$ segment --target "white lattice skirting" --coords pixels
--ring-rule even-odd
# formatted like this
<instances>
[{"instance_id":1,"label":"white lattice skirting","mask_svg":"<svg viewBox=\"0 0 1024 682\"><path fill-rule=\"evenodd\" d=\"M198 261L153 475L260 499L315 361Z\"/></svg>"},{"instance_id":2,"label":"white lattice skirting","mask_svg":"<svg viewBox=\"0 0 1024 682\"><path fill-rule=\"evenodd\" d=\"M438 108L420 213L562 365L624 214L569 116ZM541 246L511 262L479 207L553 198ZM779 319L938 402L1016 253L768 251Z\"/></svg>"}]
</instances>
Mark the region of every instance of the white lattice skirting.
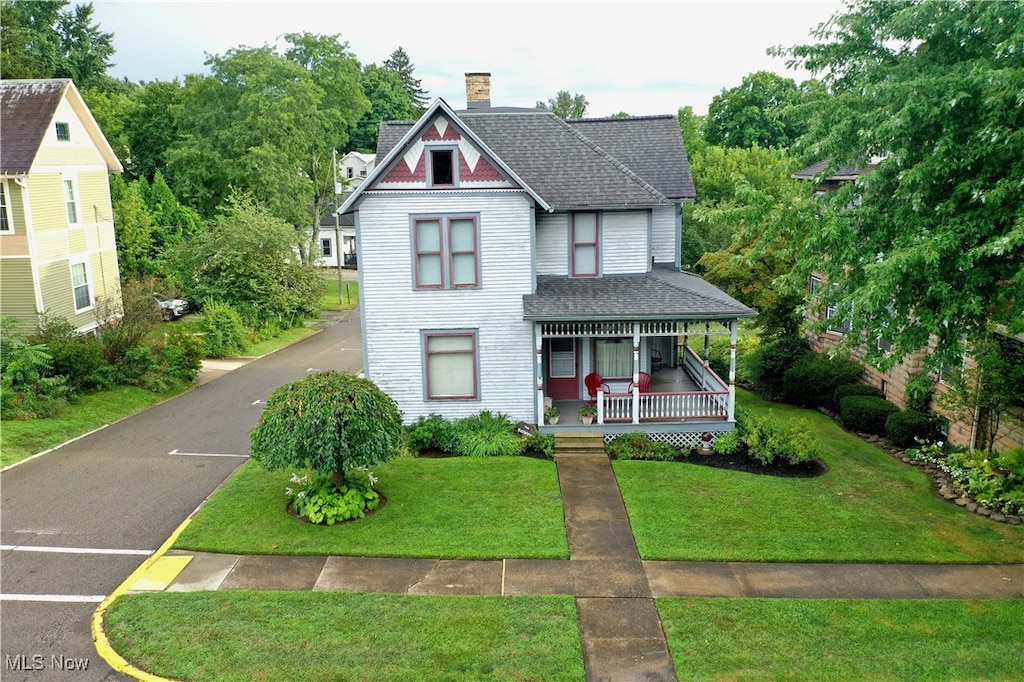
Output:
<instances>
[{"instance_id":1,"label":"white lattice skirting","mask_svg":"<svg viewBox=\"0 0 1024 682\"><path fill-rule=\"evenodd\" d=\"M678 448L693 449L701 447L704 443L701 432L675 432L673 433L647 433L646 435L652 440L658 442L666 442ZM619 436L625 434L611 434L605 433L604 440L607 445ZM714 432L710 432L712 436L711 445L713 445L717 434Z\"/></svg>"}]
</instances>

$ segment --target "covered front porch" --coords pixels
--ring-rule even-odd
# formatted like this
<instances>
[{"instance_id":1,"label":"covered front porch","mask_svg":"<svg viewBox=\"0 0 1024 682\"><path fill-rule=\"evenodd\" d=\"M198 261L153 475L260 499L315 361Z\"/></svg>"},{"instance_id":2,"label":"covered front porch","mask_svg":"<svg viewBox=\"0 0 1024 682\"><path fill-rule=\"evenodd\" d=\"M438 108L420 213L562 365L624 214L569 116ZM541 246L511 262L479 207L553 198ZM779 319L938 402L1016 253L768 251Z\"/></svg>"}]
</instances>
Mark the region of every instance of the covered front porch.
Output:
<instances>
[{"instance_id":1,"label":"covered front porch","mask_svg":"<svg viewBox=\"0 0 1024 682\"><path fill-rule=\"evenodd\" d=\"M533 323L536 355L535 374L535 422L545 432L579 428L600 429L607 435L638 430L651 433L700 435L734 429L736 340L739 320L757 313L698 277L668 265L655 264L648 272L587 278L538 275L536 293L524 297L524 319ZM710 369L710 338L722 335L730 340L729 376L721 377ZM579 410L584 403L594 406L593 425L581 424ZM556 425L545 424L545 410L558 405L560 422Z\"/></svg>"},{"instance_id":2,"label":"covered front porch","mask_svg":"<svg viewBox=\"0 0 1024 682\"><path fill-rule=\"evenodd\" d=\"M675 432L727 431L733 429L735 396L734 379L736 320L588 323L536 323L537 350L538 422L544 432L600 428L608 434L633 430ZM708 361L711 336L728 335L732 349L730 379L723 379L712 370ZM543 417L550 407L558 407L559 417L556 425ZM594 413L589 420L580 415L583 406L592 406Z\"/></svg>"}]
</instances>

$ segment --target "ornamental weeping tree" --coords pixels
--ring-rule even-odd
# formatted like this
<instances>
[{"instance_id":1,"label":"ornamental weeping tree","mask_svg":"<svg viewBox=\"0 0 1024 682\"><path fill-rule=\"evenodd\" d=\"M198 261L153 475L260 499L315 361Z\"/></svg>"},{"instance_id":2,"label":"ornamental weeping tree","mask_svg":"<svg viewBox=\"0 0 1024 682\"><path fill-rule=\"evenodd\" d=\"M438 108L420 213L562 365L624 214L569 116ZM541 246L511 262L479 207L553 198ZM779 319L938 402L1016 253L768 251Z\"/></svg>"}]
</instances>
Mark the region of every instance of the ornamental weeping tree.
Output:
<instances>
[{"instance_id":1,"label":"ornamental weeping tree","mask_svg":"<svg viewBox=\"0 0 1024 682\"><path fill-rule=\"evenodd\" d=\"M300 468L312 469L319 474L332 476L334 484L340 488L345 485L347 472L367 468L390 460L400 452L405 436L400 414L394 401L371 381L344 373L328 371L310 375L302 380L281 386L272 393L261 417L251 435L251 454L253 459L270 471Z\"/></svg>"}]
</instances>

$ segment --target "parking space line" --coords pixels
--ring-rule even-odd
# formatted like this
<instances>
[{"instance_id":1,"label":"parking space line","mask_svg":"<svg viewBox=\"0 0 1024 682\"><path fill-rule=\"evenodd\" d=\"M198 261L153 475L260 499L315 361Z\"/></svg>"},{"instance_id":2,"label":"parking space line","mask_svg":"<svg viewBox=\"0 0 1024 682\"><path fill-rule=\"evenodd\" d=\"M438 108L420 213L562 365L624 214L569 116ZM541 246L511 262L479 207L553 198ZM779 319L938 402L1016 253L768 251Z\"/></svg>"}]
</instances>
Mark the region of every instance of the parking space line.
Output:
<instances>
[{"instance_id":1,"label":"parking space line","mask_svg":"<svg viewBox=\"0 0 1024 682\"><path fill-rule=\"evenodd\" d=\"M250 455L223 453L206 453L180 452L177 448L168 453L169 455L178 456L214 457L227 457L248 458Z\"/></svg>"},{"instance_id":2,"label":"parking space line","mask_svg":"<svg viewBox=\"0 0 1024 682\"><path fill-rule=\"evenodd\" d=\"M0 545L0 550L5 551L18 551L52 553L89 554L120 555L130 555L147 556L151 555L154 551L148 550L118 549L104 548L89 548L21 545Z\"/></svg>"},{"instance_id":3,"label":"parking space line","mask_svg":"<svg viewBox=\"0 0 1024 682\"><path fill-rule=\"evenodd\" d=\"M107 597L104 595L46 595L9 593L7 594L0 594L0 601L46 602L57 603L98 603L103 601Z\"/></svg>"}]
</instances>

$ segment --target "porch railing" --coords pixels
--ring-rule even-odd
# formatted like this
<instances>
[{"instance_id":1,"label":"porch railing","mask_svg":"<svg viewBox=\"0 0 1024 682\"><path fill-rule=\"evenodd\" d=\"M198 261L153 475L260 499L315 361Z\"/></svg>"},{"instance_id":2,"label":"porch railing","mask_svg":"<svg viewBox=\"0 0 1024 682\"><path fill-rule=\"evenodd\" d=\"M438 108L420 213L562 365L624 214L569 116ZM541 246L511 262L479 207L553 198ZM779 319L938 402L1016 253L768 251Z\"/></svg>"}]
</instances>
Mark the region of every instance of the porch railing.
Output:
<instances>
[{"instance_id":1,"label":"porch railing","mask_svg":"<svg viewBox=\"0 0 1024 682\"><path fill-rule=\"evenodd\" d=\"M706 367L702 359L691 349L687 347L684 352L683 359L684 366L688 374L706 391L718 392L723 391L728 392L728 386L710 367Z\"/></svg>"},{"instance_id":2,"label":"porch railing","mask_svg":"<svg viewBox=\"0 0 1024 682\"><path fill-rule=\"evenodd\" d=\"M597 395L598 423L659 421L660 420L707 419L727 418L729 392L724 391L665 392L641 393L637 395L631 393L607 393L599 390ZM634 403L638 413L634 419Z\"/></svg>"}]
</instances>

